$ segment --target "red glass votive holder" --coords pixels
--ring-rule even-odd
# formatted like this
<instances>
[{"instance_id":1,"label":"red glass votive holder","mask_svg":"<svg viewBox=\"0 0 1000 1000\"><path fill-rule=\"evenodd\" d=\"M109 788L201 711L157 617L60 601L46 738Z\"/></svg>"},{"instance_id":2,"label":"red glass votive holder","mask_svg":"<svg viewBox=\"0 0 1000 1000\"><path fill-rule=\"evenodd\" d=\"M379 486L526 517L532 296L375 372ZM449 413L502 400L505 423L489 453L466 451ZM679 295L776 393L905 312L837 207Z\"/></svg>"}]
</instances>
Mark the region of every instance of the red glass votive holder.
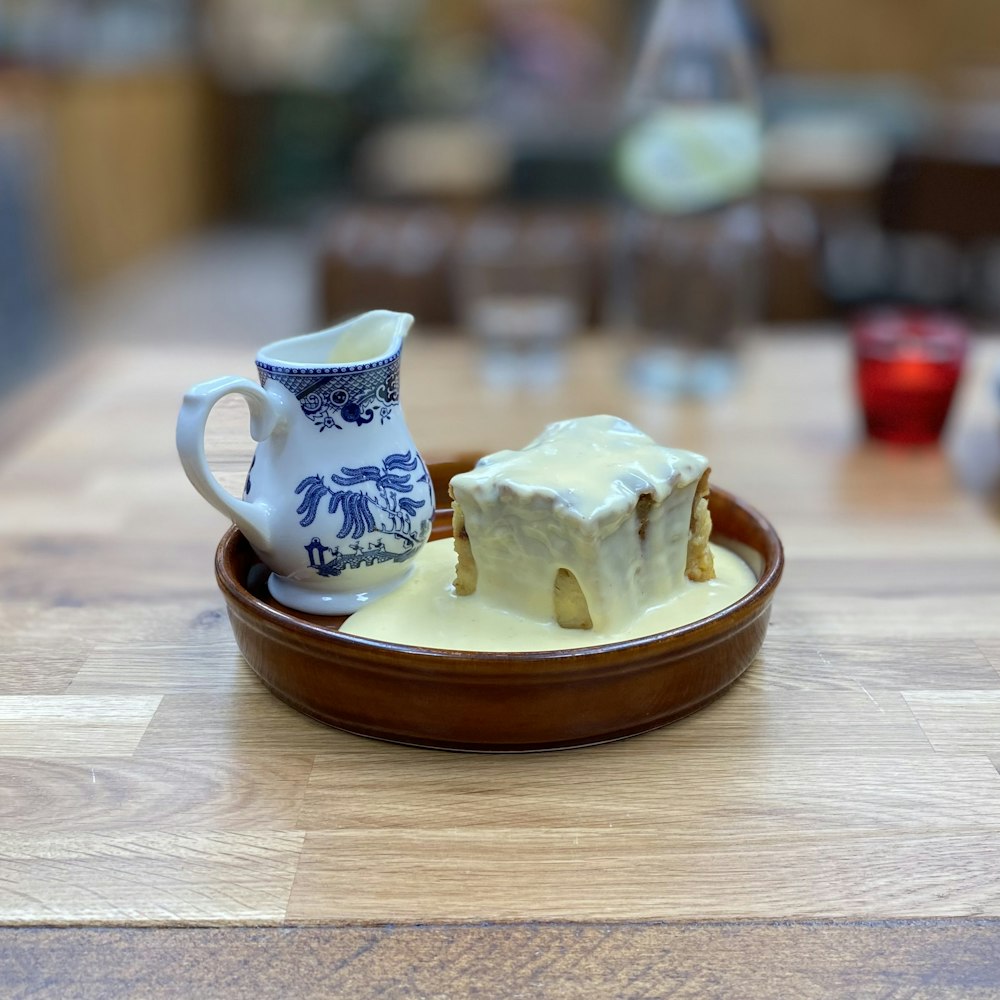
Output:
<instances>
[{"instance_id":1,"label":"red glass votive holder","mask_svg":"<svg viewBox=\"0 0 1000 1000\"><path fill-rule=\"evenodd\" d=\"M853 341L856 361L858 392L868 434L872 438L902 444L928 444L938 441L944 426L961 373L969 339L966 326L954 317L914 312L880 312L861 316L853 325Z\"/></svg>"}]
</instances>

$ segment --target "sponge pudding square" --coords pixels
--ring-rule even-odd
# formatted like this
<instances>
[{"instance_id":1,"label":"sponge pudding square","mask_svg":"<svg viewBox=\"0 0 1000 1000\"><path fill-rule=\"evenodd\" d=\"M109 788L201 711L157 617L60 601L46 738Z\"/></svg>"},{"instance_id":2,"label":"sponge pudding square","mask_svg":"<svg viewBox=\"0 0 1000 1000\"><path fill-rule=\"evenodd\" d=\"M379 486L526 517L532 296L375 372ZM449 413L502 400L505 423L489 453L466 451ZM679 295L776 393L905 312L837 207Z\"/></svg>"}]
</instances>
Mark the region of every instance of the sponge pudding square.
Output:
<instances>
[{"instance_id":1,"label":"sponge pudding square","mask_svg":"<svg viewBox=\"0 0 1000 1000\"><path fill-rule=\"evenodd\" d=\"M709 470L707 459L690 451L665 448L626 421L606 414L553 423L521 451L504 450L482 458L475 468L452 478L453 524L457 562L455 588L458 595L477 593L491 604L529 618L609 634L622 629L651 606L664 602L683 586L685 578L701 582L715 576L709 540L711 521L707 503Z\"/></svg>"}]
</instances>

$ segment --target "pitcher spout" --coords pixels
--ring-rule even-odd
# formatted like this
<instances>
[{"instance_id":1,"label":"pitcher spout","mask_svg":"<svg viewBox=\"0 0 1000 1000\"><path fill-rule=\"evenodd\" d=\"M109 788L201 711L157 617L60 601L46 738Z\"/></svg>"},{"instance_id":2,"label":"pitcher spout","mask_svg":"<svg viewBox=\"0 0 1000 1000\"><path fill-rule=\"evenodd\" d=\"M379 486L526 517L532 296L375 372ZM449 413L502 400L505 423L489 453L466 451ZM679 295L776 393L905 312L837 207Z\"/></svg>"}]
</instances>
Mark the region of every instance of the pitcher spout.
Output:
<instances>
[{"instance_id":1,"label":"pitcher spout","mask_svg":"<svg viewBox=\"0 0 1000 1000\"><path fill-rule=\"evenodd\" d=\"M386 310L373 310L322 331L277 341L263 347L258 354L258 361L273 365L322 367L372 364L389 357L398 352L413 323L413 315Z\"/></svg>"}]
</instances>

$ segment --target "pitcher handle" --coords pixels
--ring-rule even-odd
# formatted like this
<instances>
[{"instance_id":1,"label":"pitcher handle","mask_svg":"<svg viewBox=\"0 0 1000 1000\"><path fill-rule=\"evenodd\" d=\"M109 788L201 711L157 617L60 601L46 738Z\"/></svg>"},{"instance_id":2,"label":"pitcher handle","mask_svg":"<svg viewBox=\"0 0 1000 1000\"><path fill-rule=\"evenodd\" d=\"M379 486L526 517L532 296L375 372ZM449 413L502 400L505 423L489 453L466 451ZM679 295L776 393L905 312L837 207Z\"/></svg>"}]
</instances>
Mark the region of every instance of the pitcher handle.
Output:
<instances>
[{"instance_id":1,"label":"pitcher handle","mask_svg":"<svg viewBox=\"0 0 1000 1000\"><path fill-rule=\"evenodd\" d=\"M263 441L273 433L281 419L280 402L248 379L234 376L225 376L195 385L186 393L177 421L176 444L183 468L191 483L204 499L236 524L256 549L270 550L270 507L263 503L255 503L236 498L221 486L209 468L205 453L205 434L209 414L216 403L228 394L237 393L246 399L250 413L250 434L255 441Z\"/></svg>"}]
</instances>

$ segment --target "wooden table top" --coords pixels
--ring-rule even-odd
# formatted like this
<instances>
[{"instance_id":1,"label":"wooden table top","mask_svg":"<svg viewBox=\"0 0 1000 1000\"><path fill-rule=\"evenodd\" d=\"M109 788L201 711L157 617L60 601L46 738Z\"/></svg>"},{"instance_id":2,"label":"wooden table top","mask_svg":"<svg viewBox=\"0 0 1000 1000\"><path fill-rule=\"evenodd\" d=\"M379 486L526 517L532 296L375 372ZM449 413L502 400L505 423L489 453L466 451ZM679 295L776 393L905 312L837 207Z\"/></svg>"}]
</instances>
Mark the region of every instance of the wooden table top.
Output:
<instances>
[{"instance_id":1,"label":"wooden table top","mask_svg":"<svg viewBox=\"0 0 1000 1000\"><path fill-rule=\"evenodd\" d=\"M186 386L223 373L253 375L252 346L98 347L3 403L0 442L0 616L4 638L0 687L0 924L0 993L19 996L271 996L465 996L585 996L995 996L1000 989L1000 418L996 388L1000 341L979 340L943 448L908 450L866 444L859 438L845 337L834 334L759 336L750 346L738 391L710 407L629 398L608 339L582 341L561 386L532 395L484 389L463 339L415 333L404 350L402 405L425 457L522 445L549 420L590 412L618 412L664 442L709 454L714 480L766 513L784 539L787 563L763 652L737 685L701 713L652 734L589 749L527 755L468 755L397 747L337 732L301 716L264 690L238 653L212 573L213 550L226 525L186 483L172 445L175 415ZM209 456L225 485L238 490L252 451L242 402L223 402L211 419Z\"/></svg>"}]
</instances>

